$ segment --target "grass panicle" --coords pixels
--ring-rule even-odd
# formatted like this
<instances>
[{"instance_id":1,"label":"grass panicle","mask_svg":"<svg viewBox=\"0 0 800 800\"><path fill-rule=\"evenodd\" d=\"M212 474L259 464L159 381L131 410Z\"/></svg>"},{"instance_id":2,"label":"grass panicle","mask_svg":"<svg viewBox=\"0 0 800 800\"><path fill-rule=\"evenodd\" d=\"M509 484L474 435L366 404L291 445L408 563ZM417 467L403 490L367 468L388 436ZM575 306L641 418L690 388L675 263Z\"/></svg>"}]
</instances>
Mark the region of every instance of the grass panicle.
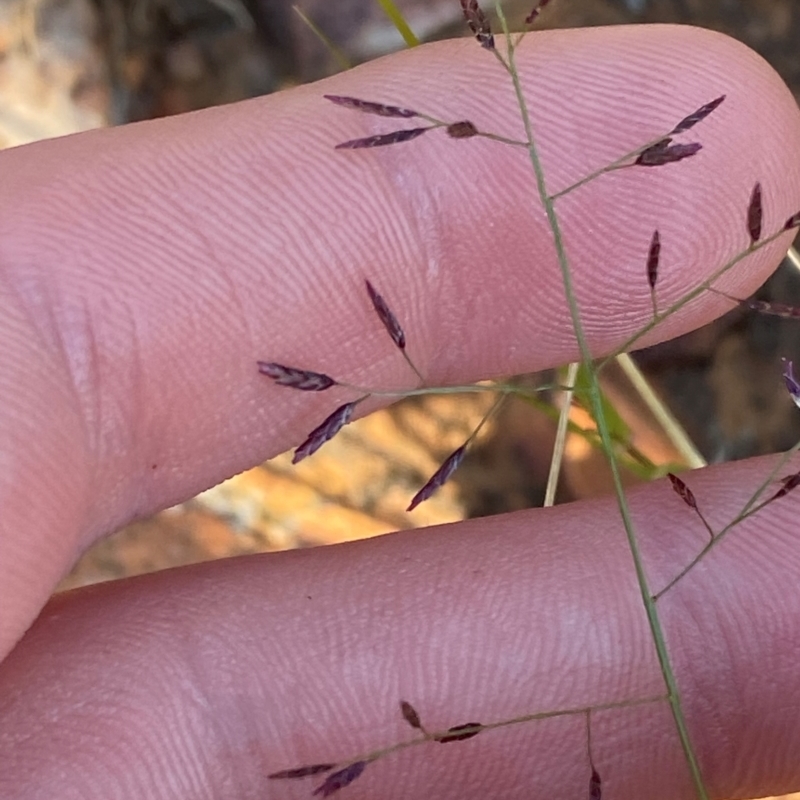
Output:
<instances>
[{"instance_id":1,"label":"grass panicle","mask_svg":"<svg viewBox=\"0 0 800 800\"><path fill-rule=\"evenodd\" d=\"M525 133L525 140L515 140L482 130L466 119L445 121L403 106L336 95L326 95L327 100L349 110L392 118L421 118L430 125L379 134L338 144L335 149L366 149L410 141L440 126L453 139L480 137L525 150L552 237L574 333L581 355L582 397L595 422L594 439L604 451L611 471L621 523L629 546L643 604L664 681L664 693L656 697L632 698L616 703L598 703L580 708L539 711L487 724L469 722L432 733L424 730L419 713L408 701L399 701L402 719L421 735L346 761L345 766L330 774L313 794L326 797L354 782L371 762L404 748L432 742L453 743L468 740L489 729L578 714L586 715L590 773L589 800L602 800L602 781L592 757L591 712L666 702L672 713L676 731L699 800L708 800L708 793L687 723L656 604L741 522L800 486L800 472L776 479L787 459L800 449L800 442L787 454L737 514L716 533L700 510L697 498L684 480L673 473L666 474L673 491L702 522L711 539L657 594L651 592L618 463L619 443L612 433L607 403L600 389L599 376L607 361L627 351L651 330L705 292L716 292L755 311L799 319L800 310L788 305L757 300L739 301L716 288L714 284L744 259L800 225L800 212L787 218L782 228L765 236L762 186L756 181L748 203L746 225L748 244L668 307L659 311L655 293L660 278L661 234L655 228L647 251L646 276L651 295L654 316L609 357L596 363L590 351L572 281L572 271L555 204L562 197L611 172L636 166L657 167L683 162L699 153L707 143L674 141L676 137L696 128L723 104L727 95L720 95L684 117L668 133L658 136L557 192L549 191L516 61L516 49L523 34L512 39L500 4L495 7L507 47L499 53L488 17L476 0L459 0L470 30L483 48L490 50L511 81ZM349 422L357 405L373 394L407 395L465 390L497 391L499 397L465 442L448 456L410 501L409 512L434 494L461 465L470 443L507 396L520 390L509 384L429 388L406 352L406 333L383 297L368 279L365 284L372 306L396 348L400 350L424 387L386 394L372 389L332 412L295 451L295 462L313 453ZM275 362L259 362L259 370L280 385L316 392L335 386L359 389L320 373L286 367ZM334 770L337 764L325 763L272 773L269 778L298 778ZM791 397L800 407L800 387L789 361L785 363L783 377ZM526 24L534 22L549 1L541 0L527 16Z\"/></svg>"}]
</instances>

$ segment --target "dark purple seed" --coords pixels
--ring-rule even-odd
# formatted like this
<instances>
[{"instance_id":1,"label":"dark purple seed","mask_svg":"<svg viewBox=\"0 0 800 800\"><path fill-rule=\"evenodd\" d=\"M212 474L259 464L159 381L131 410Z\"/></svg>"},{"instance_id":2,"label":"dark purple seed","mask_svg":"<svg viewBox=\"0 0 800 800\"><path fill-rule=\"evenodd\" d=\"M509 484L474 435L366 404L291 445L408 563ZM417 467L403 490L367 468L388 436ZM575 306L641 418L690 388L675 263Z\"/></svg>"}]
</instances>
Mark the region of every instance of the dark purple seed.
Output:
<instances>
[{"instance_id":1,"label":"dark purple seed","mask_svg":"<svg viewBox=\"0 0 800 800\"><path fill-rule=\"evenodd\" d=\"M698 508L696 499L693 493L682 479L672 473L667 473L673 489L690 508L697 510Z\"/></svg>"},{"instance_id":2,"label":"dark purple seed","mask_svg":"<svg viewBox=\"0 0 800 800\"><path fill-rule=\"evenodd\" d=\"M589 788L589 796L590 800L602 800L602 786L601 779L597 770L593 767L590 779Z\"/></svg>"},{"instance_id":3,"label":"dark purple seed","mask_svg":"<svg viewBox=\"0 0 800 800\"><path fill-rule=\"evenodd\" d=\"M471 722L465 724L454 726L448 729L445 733L434 737L437 742L444 743L467 740L479 734L483 728L481 723Z\"/></svg>"},{"instance_id":4,"label":"dark purple seed","mask_svg":"<svg viewBox=\"0 0 800 800\"><path fill-rule=\"evenodd\" d=\"M422 729L422 726L420 718L417 712L409 702L403 700L400 703L401 712L404 719L410 726L416 729Z\"/></svg>"},{"instance_id":5,"label":"dark purple seed","mask_svg":"<svg viewBox=\"0 0 800 800\"><path fill-rule=\"evenodd\" d=\"M467 120L456 122L447 126L446 131L449 136L456 139L469 138L478 135L479 131L473 123Z\"/></svg>"},{"instance_id":6,"label":"dark purple seed","mask_svg":"<svg viewBox=\"0 0 800 800\"><path fill-rule=\"evenodd\" d=\"M357 761L338 771L330 775L326 778L325 782L315 789L312 794L316 796L327 797L350 784L362 774L367 764L367 761Z\"/></svg>"},{"instance_id":7,"label":"dark purple seed","mask_svg":"<svg viewBox=\"0 0 800 800\"><path fill-rule=\"evenodd\" d=\"M323 95L324 98L337 105L352 109L385 117L404 118L410 118L419 116L418 112L405 108L373 102L367 101L352 97L335 95Z\"/></svg>"},{"instance_id":8,"label":"dark purple seed","mask_svg":"<svg viewBox=\"0 0 800 800\"><path fill-rule=\"evenodd\" d=\"M671 144L671 138L668 137L645 149L635 161L635 165L653 167L677 162L694 155L702 149L702 145L696 142L685 144Z\"/></svg>"},{"instance_id":9,"label":"dark purple seed","mask_svg":"<svg viewBox=\"0 0 800 800\"><path fill-rule=\"evenodd\" d=\"M793 362L790 360L783 359L784 364L783 375L785 385L794 403L800 408L800 383L795 376L793 368Z\"/></svg>"},{"instance_id":10,"label":"dark purple seed","mask_svg":"<svg viewBox=\"0 0 800 800\"><path fill-rule=\"evenodd\" d=\"M655 230L650 244L647 261L647 276L649 285L651 290L655 289L658 277L658 273L660 253L660 240L659 231Z\"/></svg>"},{"instance_id":11,"label":"dark purple seed","mask_svg":"<svg viewBox=\"0 0 800 800\"><path fill-rule=\"evenodd\" d=\"M782 486L777 492L764 503L765 505L783 497L800 485L800 473L796 473L786 477L781 480Z\"/></svg>"},{"instance_id":12,"label":"dark purple seed","mask_svg":"<svg viewBox=\"0 0 800 800\"><path fill-rule=\"evenodd\" d=\"M260 373L273 379L277 384L305 391L323 391L337 384L333 378L321 373L293 368L273 362L257 361L258 367Z\"/></svg>"},{"instance_id":13,"label":"dark purple seed","mask_svg":"<svg viewBox=\"0 0 800 800\"><path fill-rule=\"evenodd\" d=\"M354 410L359 401L354 401L340 406L331 414L316 428L311 432L307 438L295 451L292 461L294 465L316 452L321 446L334 437L350 420Z\"/></svg>"},{"instance_id":14,"label":"dark purple seed","mask_svg":"<svg viewBox=\"0 0 800 800\"><path fill-rule=\"evenodd\" d=\"M309 765L297 768L284 770L267 775L267 779L296 779L319 774L331 770L336 764L319 764Z\"/></svg>"},{"instance_id":15,"label":"dark purple seed","mask_svg":"<svg viewBox=\"0 0 800 800\"><path fill-rule=\"evenodd\" d=\"M795 214L788 218L784 226L784 230L790 230L794 228L800 227L800 212L795 213Z\"/></svg>"},{"instance_id":16,"label":"dark purple seed","mask_svg":"<svg viewBox=\"0 0 800 800\"><path fill-rule=\"evenodd\" d=\"M463 13L468 25L482 47L489 50L494 49L495 45L489 21L476 0L460 0Z\"/></svg>"},{"instance_id":17,"label":"dark purple seed","mask_svg":"<svg viewBox=\"0 0 800 800\"><path fill-rule=\"evenodd\" d=\"M416 138L431 129L430 127L415 128L400 130L384 134L379 134L363 138L346 141L335 146L335 149L357 149L377 147L390 145L408 141Z\"/></svg>"},{"instance_id":18,"label":"dark purple seed","mask_svg":"<svg viewBox=\"0 0 800 800\"><path fill-rule=\"evenodd\" d=\"M530 25L534 23L534 22L541 12L548 4L551 0L541 0L532 10L525 19L525 24Z\"/></svg>"},{"instance_id":19,"label":"dark purple seed","mask_svg":"<svg viewBox=\"0 0 800 800\"><path fill-rule=\"evenodd\" d=\"M434 494L436 490L444 484L458 467L465 456L466 450L466 444L460 447L451 454L418 492L414 497L406 511L411 511L424 501Z\"/></svg>"},{"instance_id":20,"label":"dark purple seed","mask_svg":"<svg viewBox=\"0 0 800 800\"><path fill-rule=\"evenodd\" d=\"M763 216L762 191L760 183L756 183L753 189L748 207L747 220L747 226L751 241L751 245L756 243L761 237Z\"/></svg>"},{"instance_id":21,"label":"dark purple seed","mask_svg":"<svg viewBox=\"0 0 800 800\"><path fill-rule=\"evenodd\" d=\"M745 300L739 302L750 310L760 313L786 318L800 318L800 307L792 306L786 304L760 300Z\"/></svg>"},{"instance_id":22,"label":"dark purple seed","mask_svg":"<svg viewBox=\"0 0 800 800\"><path fill-rule=\"evenodd\" d=\"M686 117L671 131L670 136L678 135L690 129L710 115L725 99L726 95L722 95L699 108L694 112Z\"/></svg>"},{"instance_id":23,"label":"dark purple seed","mask_svg":"<svg viewBox=\"0 0 800 800\"><path fill-rule=\"evenodd\" d=\"M389 308L383 297L376 291L370 281L366 280L366 287L371 301L378 316L388 332L396 346L402 350L406 345L405 334L397 318Z\"/></svg>"}]
</instances>

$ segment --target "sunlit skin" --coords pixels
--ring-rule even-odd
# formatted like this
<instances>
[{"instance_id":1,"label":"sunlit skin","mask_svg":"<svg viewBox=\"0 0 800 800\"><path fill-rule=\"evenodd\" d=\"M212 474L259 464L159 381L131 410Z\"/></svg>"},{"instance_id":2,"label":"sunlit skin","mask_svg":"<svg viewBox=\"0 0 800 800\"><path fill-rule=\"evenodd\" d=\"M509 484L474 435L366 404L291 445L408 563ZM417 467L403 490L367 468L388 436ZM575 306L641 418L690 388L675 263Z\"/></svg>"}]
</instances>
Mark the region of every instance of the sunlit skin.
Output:
<instances>
[{"instance_id":1,"label":"sunlit skin","mask_svg":"<svg viewBox=\"0 0 800 800\"><path fill-rule=\"evenodd\" d=\"M406 699L430 730L659 696L664 687L615 503L611 498L410 532L334 547L227 560L92 587L47 600L84 548L130 520L152 514L298 443L340 404L357 399L347 391L296 392L258 373L257 360L313 369L360 386L407 386L410 370L376 320L363 286L368 278L401 320L415 363L431 384L463 382L566 364L578 357L553 248L523 151L475 136L456 141L441 130L383 149L335 151L335 144L386 131L386 120L332 105L323 94L364 97L520 138L520 119L508 82L491 53L469 40L428 45L291 92L195 114L33 145L0 153L0 508L0 797L92 800L309 797L321 778L269 782L266 775L305 764L338 763L415 736L397 705ZM762 186L764 237L800 210L800 115L789 91L762 60L731 39L684 27L639 27L531 34L518 54L547 179L554 193L663 132L715 96L727 99L696 131L704 149L678 164L608 173L557 201L589 345L600 357L653 319L645 262L654 229L660 230L658 309L665 309L748 244L748 205L755 182ZM658 603L695 748L712 797L743 797L790 791L800 787L800 669L799 493L793 491L741 524ZM372 763L337 796L344 798L575 798L590 793L585 713L487 730L467 741L423 743ZM608 797L676 800L693 792L669 708L657 702L592 713L592 758ZM630 503L650 582L658 592L709 542L707 529L664 480L631 491ZM683 475L714 530L734 516L771 467L760 459ZM745 298L771 274L792 240L788 233L745 259L720 284L720 290ZM708 292L650 331L647 344L694 329L731 307L727 298Z\"/></svg>"}]
</instances>

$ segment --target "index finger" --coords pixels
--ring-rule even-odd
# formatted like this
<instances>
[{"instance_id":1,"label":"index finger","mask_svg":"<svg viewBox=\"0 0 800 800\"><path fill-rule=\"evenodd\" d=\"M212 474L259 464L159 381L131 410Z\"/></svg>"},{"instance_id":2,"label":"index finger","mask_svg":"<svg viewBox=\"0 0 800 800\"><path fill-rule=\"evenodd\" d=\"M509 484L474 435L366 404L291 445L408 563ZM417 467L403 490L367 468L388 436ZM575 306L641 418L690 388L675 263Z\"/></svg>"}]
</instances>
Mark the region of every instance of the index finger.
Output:
<instances>
[{"instance_id":1,"label":"index finger","mask_svg":"<svg viewBox=\"0 0 800 800\"><path fill-rule=\"evenodd\" d=\"M418 49L284 95L176 118L48 142L2 154L5 179L0 191L0 255L5 335L2 432L12 469L3 471L4 533L0 542L0 650L5 651L31 619L78 550L102 532L182 499L295 443L344 397L335 393L310 399L268 384L254 367L260 358L325 371L357 384L406 386L408 371L370 315L362 288L366 276L387 296L406 327L417 363L431 384L547 367L576 358L576 347L553 247L524 151L485 140L452 141L438 131L407 145L362 153L332 151L337 142L385 130L385 120L357 115L323 101L326 92L386 101L520 139L522 126L507 77L487 54L465 40ZM766 186L766 225L775 226L798 208L800 125L792 97L767 65L743 46L715 34L684 28L656 27L554 32L528 38L518 57L547 179L554 191L668 129L693 109L724 92L729 99L702 127L703 150L690 166L610 175L563 199L559 210L590 346L599 355L625 340L651 313L643 272L647 244L656 224L663 239L662 301L668 304L746 243L743 214L754 180ZM658 327L648 342L682 333L721 312L725 302L708 295ZM727 284L746 294L774 266L787 242L778 242L750 258Z\"/></svg>"}]
</instances>

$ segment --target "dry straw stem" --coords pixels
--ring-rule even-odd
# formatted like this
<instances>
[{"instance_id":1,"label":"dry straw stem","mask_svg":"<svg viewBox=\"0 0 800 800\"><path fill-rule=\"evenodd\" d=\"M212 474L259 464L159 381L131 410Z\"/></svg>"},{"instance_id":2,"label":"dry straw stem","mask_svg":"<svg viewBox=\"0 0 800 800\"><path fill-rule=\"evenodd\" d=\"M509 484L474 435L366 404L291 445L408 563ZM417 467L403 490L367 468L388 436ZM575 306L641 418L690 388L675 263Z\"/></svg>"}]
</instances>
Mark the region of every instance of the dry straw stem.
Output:
<instances>
[{"instance_id":1,"label":"dry straw stem","mask_svg":"<svg viewBox=\"0 0 800 800\"><path fill-rule=\"evenodd\" d=\"M566 387L563 391L559 412L559 416L554 447L550 465L543 506L548 507L554 505L566 443L569 419L574 393L574 387L580 366L580 362L574 362L569 365L566 380Z\"/></svg>"},{"instance_id":2,"label":"dry straw stem","mask_svg":"<svg viewBox=\"0 0 800 800\"><path fill-rule=\"evenodd\" d=\"M653 390L644 375L629 354L624 353L617 356L616 361L632 385L639 394L647 407L664 430L673 445L681 455L687 466L693 469L707 466L707 462L694 444L686 431L674 415Z\"/></svg>"}]
</instances>

